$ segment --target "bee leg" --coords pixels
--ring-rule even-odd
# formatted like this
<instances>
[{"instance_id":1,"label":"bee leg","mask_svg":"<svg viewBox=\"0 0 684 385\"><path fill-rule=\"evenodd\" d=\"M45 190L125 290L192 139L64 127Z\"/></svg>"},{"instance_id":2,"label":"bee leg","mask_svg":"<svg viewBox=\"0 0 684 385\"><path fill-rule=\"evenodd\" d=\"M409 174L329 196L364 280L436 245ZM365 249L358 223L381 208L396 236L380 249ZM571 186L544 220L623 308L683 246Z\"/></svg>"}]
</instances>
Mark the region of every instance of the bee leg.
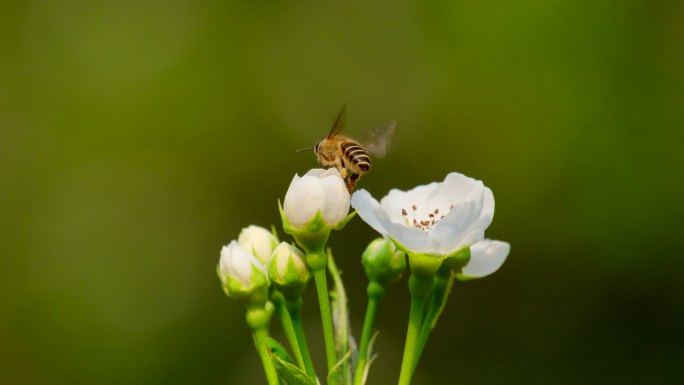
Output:
<instances>
[{"instance_id":1,"label":"bee leg","mask_svg":"<svg viewBox=\"0 0 684 385\"><path fill-rule=\"evenodd\" d=\"M350 194L354 191L356 184L360 176L359 174L351 173L350 173L349 177L345 179L346 184Z\"/></svg>"},{"instance_id":2,"label":"bee leg","mask_svg":"<svg viewBox=\"0 0 684 385\"><path fill-rule=\"evenodd\" d=\"M339 169L341 177L347 179L349 175L349 174L346 168L342 167L344 168Z\"/></svg>"}]
</instances>

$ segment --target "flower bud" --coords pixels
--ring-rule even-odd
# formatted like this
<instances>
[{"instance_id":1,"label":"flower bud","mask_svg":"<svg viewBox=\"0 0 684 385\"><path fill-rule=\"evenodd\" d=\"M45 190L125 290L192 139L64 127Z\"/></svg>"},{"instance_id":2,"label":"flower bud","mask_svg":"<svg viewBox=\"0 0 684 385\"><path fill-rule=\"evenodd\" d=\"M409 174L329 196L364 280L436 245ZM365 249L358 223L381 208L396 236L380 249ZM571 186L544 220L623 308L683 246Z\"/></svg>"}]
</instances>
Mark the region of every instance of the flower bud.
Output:
<instances>
[{"instance_id":1,"label":"flower bud","mask_svg":"<svg viewBox=\"0 0 684 385\"><path fill-rule=\"evenodd\" d=\"M404 252L396 249L395 245L390 241L380 238L378 238L370 243L362 255L362 261L366 274L371 282L376 282L386 286L401 278L401 276L406 267L406 256Z\"/></svg>"},{"instance_id":2,"label":"flower bud","mask_svg":"<svg viewBox=\"0 0 684 385\"><path fill-rule=\"evenodd\" d=\"M343 179L336 169L311 169L304 177L295 176L285 196L284 207L278 202L284 231L294 237L296 242L306 253L306 263L312 271L318 271L326 268L327 262L327 257L324 249L332 229L339 230L354 216L355 212L348 215L350 200L350 196Z\"/></svg>"},{"instance_id":3,"label":"flower bud","mask_svg":"<svg viewBox=\"0 0 684 385\"><path fill-rule=\"evenodd\" d=\"M265 266L269 266L273 251L278 243L274 235L266 229L262 227L254 225L250 225L242 230L238 237L238 245L244 249L250 252Z\"/></svg>"},{"instance_id":4,"label":"flower bud","mask_svg":"<svg viewBox=\"0 0 684 385\"><path fill-rule=\"evenodd\" d=\"M322 218L328 226L334 227L345 219L349 211L350 195L343 179L336 168L325 169L312 169L301 177L295 175L286 194L284 201L284 212L290 225L296 228L302 228L320 212Z\"/></svg>"},{"instance_id":5,"label":"flower bud","mask_svg":"<svg viewBox=\"0 0 684 385\"><path fill-rule=\"evenodd\" d=\"M224 246L221 251L220 261L217 267L217 272L225 293L230 297L241 299L248 299L252 302L265 302L267 295L267 289L269 285L266 270L256 257L238 245L237 241L232 241L228 246Z\"/></svg>"},{"instance_id":6,"label":"flower bud","mask_svg":"<svg viewBox=\"0 0 684 385\"><path fill-rule=\"evenodd\" d=\"M273 255L268 273L269 278L284 296L291 299L300 295L303 290L305 289L310 278L310 272L305 262L303 253L295 247L285 242L281 242L274 251Z\"/></svg>"}]
</instances>

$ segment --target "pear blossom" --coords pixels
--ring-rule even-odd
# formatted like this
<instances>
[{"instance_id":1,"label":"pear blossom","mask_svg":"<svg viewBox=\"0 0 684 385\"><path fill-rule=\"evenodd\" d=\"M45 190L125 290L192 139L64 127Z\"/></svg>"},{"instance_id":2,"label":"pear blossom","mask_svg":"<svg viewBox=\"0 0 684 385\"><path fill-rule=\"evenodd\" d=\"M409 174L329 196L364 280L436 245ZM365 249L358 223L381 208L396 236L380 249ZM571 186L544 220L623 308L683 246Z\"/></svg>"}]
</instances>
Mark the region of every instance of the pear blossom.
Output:
<instances>
[{"instance_id":1,"label":"pear blossom","mask_svg":"<svg viewBox=\"0 0 684 385\"><path fill-rule=\"evenodd\" d=\"M434 256L439 258L451 255L458 251L484 240L484 232L491 223L494 212L494 200L492 191L481 182L458 173L453 172L448 174L443 182L436 182L416 187L408 191L393 189L379 202L363 189L355 192L351 200L351 204L361 218L382 235L391 238L401 247L414 253ZM506 242L492 241L477 247L471 254L469 265L476 266L469 269L464 266L464 274L469 270L472 277L486 275L494 271L503 263L510 247Z\"/></svg>"},{"instance_id":2,"label":"pear blossom","mask_svg":"<svg viewBox=\"0 0 684 385\"><path fill-rule=\"evenodd\" d=\"M234 240L229 245L223 247L220 254L220 259L217 268L217 272L223 288L228 296L241 298L248 297L263 288L267 287L269 284L266 270L260 261L248 251L243 248Z\"/></svg>"},{"instance_id":3,"label":"pear blossom","mask_svg":"<svg viewBox=\"0 0 684 385\"><path fill-rule=\"evenodd\" d=\"M273 252L273 251L278 244L276 237L268 230L262 227L254 225L250 225L249 227L243 228L238 237L237 244L244 249L251 252L265 266L269 266Z\"/></svg>"},{"instance_id":4,"label":"pear blossom","mask_svg":"<svg viewBox=\"0 0 684 385\"><path fill-rule=\"evenodd\" d=\"M328 226L335 226L346 218L349 210L350 196L343 179L336 168L329 169L312 169L303 176L295 175L284 198L284 212L290 225L299 228L303 227L314 218L318 211Z\"/></svg>"}]
</instances>

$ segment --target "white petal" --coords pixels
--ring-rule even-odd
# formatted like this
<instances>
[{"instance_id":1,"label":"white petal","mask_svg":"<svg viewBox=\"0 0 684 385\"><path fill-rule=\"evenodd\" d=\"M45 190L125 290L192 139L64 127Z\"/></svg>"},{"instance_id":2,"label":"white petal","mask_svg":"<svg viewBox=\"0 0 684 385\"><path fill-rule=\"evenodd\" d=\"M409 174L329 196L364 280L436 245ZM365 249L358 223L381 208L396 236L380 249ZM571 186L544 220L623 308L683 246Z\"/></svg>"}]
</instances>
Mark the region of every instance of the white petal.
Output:
<instances>
[{"instance_id":1,"label":"white petal","mask_svg":"<svg viewBox=\"0 0 684 385\"><path fill-rule=\"evenodd\" d=\"M234 239L229 245L223 247L221 252L220 267L222 275L229 276L234 279L238 280L243 284L248 285L251 283L252 273L252 265L259 267L263 272L263 267L253 255L240 247Z\"/></svg>"},{"instance_id":2,"label":"white petal","mask_svg":"<svg viewBox=\"0 0 684 385\"><path fill-rule=\"evenodd\" d=\"M369 225L384 236L389 235L405 247L411 250L419 252L432 253L437 252L437 245L429 237L427 233L406 223L407 218L401 216L401 206L395 206L399 214L396 221L391 220L387 209L384 207L365 190L362 189L355 192L352 197L352 206L357 212L360 217ZM405 192L398 190L393 190L383 200L387 207L391 207L408 196ZM420 186L412 191L426 192L427 190L437 186ZM412 210L409 205L407 210ZM413 197L418 197L418 195L413 195Z\"/></svg>"},{"instance_id":3,"label":"white petal","mask_svg":"<svg viewBox=\"0 0 684 385\"><path fill-rule=\"evenodd\" d=\"M387 213L379 203L365 190L362 189L357 191L352 195L351 204L361 218L370 226L384 236L388 235L409 249L421 252L431 252L435 249L431 243L427 233L414 227L409 227L402 223L396 223L391 221Z\"/></svg>"},{"instance_id":4,"label":"white petal","mask_svg":"<svg viewBox=\"0 0 684 385\"><path fill-rule=\"evenodd\" d=\"M247 252L243 249L239 247L233 251L231 260L231 264L232 276L240 280L245 284L249 284L251 282L252 272L252 264L250 258L251 254Z\"/></svg>"},{"instance_id":5,"label":"white petal","mask_svg":"<svg viewBox=\"0 0 684 385\"><path fill-rule=\"evenodd\" d=\"M487 186L485 188L483 199L483 208L481 214L481 218L488 218L488 222L487 227L490 225L494 215L495 203L492 191Z\"/></svg>"},{"instance_id":6,"label":"white petal","mask_svg":"<svg viewBox=\"0 0 684 385\"><path fill-rule=\"evenodd\" d=\"M417 207L416 214L421 217L427 216L427 211L432 209L428 208L426 203L430 194L439 187L439 183L434 182L427 185L418 186L408 191L404 191L396 189L392 189L380 202L383 208L388 214L390 219L396 223L403 223L405 218L402 215L402 209L406 210L407 214L412 215L413 206Z\"/></svg>"},{"instance_id":7,"label":"white petal","mask_svg":"<svg viewBox=\"0 0 684 385\"><path fill-rule=\"evenodd\" d=\"M295 174L291 182L289 187L293 187L291 186L296 183L301 177L297 174Z\"/></svg>"},{"instance_id":8,"label":"white petal","mask_svg":"<svg viewBox=\"0 0 684 385\"><path fill-rule=\"evenodd\" d=\"M321 178L327 177L330 176L337 176L340 178L342 178L340 173L339 172L336 168L330 168L326 169L313 169L310 171L312 175L316 175Z\"/></svg>"},{"instance_id":9,"label":"white petal","mask_svg":"<svg viewBox=\"0 0 684 385\"><path fill-rule=\"evenodd\" d=\"M481 240L484 238L484 230L477 232L473 225L479 218L479 208L476 202L466 202L455 207L442 219L437 223L430 233L430 237L436 241L439 245L439 252L442 254L449 254L465 246L468 246Z\"/></svg>"},{"instance_id":10,"label":"white petal","mask_svg":"<svg viewBox=\"0 0 684 385\"><path fill-rule=\"evenodd\" d=\"M276 263L276 271L279 277L282 277L286 269L288 261L292 252L292 246L285 242L281 242L274 251L272 263Z\"/></svg>"},{"instance_id":11,"label":"white petal","mask_svg":"<svg viewBox=\"0 0 684 385\"><path fill-rule=\"evenodd\" d=\"M220 272L219 277L222 283L225 284L227 283L226 277L228 273L229 261L231 251L228 246L223 246L220 252L220 257L218 265L218 268Z\"/></svg>"},{"instance_id":12,"label":"white petal","mask_svg":"<svg viewBox=\"0 0 684 385\"><path fill-rule=\"evenodd\" d=\"M510 244L506 242L486 239L473 245L470 249L471 253L471 257L469 263L462 270L462 275L466 278L480 278L491 274L499 269L506 259L510 251Z\"/></svg>"},{"instance_id":13,"label":"white petal","mask_svg":"<svg viewBox=\"0 0 684 385\"><path fill-rule=\"evenodd\" d=\"M384 236L387 232L384 225L385 224L390 222L387 214L380 205L377 200L372 197L369 192L364 189L355 191L351 198L351 205L357 212L360 217L370 226Z\"/></svg>"},{"instance_id":14,"label":"white petal","mask_svg":"<svg viewBox=\"0 0 684 385\"><path fill-rule=\"evenodd\" d=\"M339 174L336 169L331 169L335 172L323 173L320 180L325 194L325 203L322 208L322 213L323 217L328 224L333 225L337 224L345 218L349 212L350 196L343 179Z\"/></svg>"},{"instance_id":15,"label":"white petal","mask_svg":"<svg viewBox=\"0 0 684 385\"><path fill-rule=\"evenodd\" d=\"M450 173L439 187L431 196L431 201L437 202L441 205L446 203L451 208L446 217L437 223L430 236L439 239L441 251L447 254L463 247L471 245L484 239L484 231L491 224L494 208L494 201L492 192L482 182L457 173Z\"/></svg>"},{"instance_id":16,"label":"white petal","mask_svg":"<svg viewBox=\"0 0 684 385\"><path fill-rule=\"evenodd\" d=\"M400 224L391 222L386 224L387 234L388 234L406 248L413 251L431 254L437 254L438 250L438 244L432 240L426 232L415 227L410 227Z\"/></svg>"},{"instance_id":17,"label":"white petal","mask_svg":"<svg viewBox=\"0 0 684 385\"><path fill-rule=\"evenodd\" d=\"M317 168L315 169L311 169L304 175L314 176L318 178L322 177L321 176L326 170L321 168Z\"/></svg>"},{"instance_id":18,"label":"white petal","mask_svg":"<svg viewBox=\"0 0 684 385\"><path fill-rule=\"evenodd\" d=\"M302 226L310 220L323 205L325 201L325 194L319 178L307 174L292 183L286 194L284 201L284 210L288 220L294 226Z\"/></svg>"},{"instance_id":19,"label":"white petal","mask_svg":"<svg viewBox=\"0 0 684 385\"><path fill-rule=\"evenodd\" d=\"M276 239L270 231L262 227L254 225L251 225L246 228L243 228L238 237L237 241L239 246L250 252L260 260L264 265L268 265L270 262L273 250L276 244Z\"/></svg>"}]
</instances>

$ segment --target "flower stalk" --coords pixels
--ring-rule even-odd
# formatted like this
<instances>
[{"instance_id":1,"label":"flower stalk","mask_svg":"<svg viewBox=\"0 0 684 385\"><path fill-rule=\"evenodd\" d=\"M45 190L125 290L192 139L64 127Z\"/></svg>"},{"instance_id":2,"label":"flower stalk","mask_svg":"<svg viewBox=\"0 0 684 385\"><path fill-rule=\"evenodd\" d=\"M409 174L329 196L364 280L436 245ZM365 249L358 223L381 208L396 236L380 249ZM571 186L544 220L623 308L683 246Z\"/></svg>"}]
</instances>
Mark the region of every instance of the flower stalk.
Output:
<instances>
[{"instance_id":1,"label":"flower stalk","mask_svg":"<svg viewBox=\"0 0 684 385\"><path fill-rule=\"evenodd\" d=\"M373 330L373 326L376 316L380 301L384 295L385 289L383 286L376 282L370 282L367 288L368 298L368 302L364 319L362 334L359 347L354 380L354 385L362 385L365 379L366 367L369 353L369 342L371 338Z\"/></svg>"},{"instance_id":2,"label":"flower stalk","mask_svg":"<svg viewBox=\"0 0 684 385\"><path fill-rule=\"evenodd\" d=\"M279 385L278 375L268 349L267 342L269 321L274 310L273 306L270 302L266 302L266 305L260 306L255 304L249 305L246 316L246 320L248 325L252 331L255 346L261 359L265 374L269 385Z\"/></svg>"},{"instance_id":3,"label":"flower stalk","mask_svg":"<svg viewBox=\"0 0 684 385\"><path fill-rule=\"evenodd\" d=\"M327 284L326 270L324 266L322 269L312 270L313 275L316 288L320 311L323 331L326 355L326 360L328 372L331 372L335 366L337 360L335 346L334 334L332 316ZM331 385L337 384L337 377L333 375ZM324 255L326 254L321 250L320 252Z\"/></svg>"},{"instance_id":4,"label":"flower stalk","mask_svg":"<svg viewBox=\"0 0 684 385\"><path fill-rule=\"evenodd\" d=\"M435 276L432 292L428 300L429 302L426 314L421 326L415 350L413 365L414 372L417 366L429 336L437 321L445 305L454 280L454 276L450 270L446 272L439 271Z\"/></svg>"},{"instance_id":5,"label":"flower stalk","mask_svg":"<svg viewBox=\"0 0 684 385\"><path fill-rule=\"evenodd\" d=\"M293 328L300 353L303 361L304 369L309 377L316 378L316 375L305 334L301 316L301 311L303 303L301 296L294 299L286 299L285 304L292 322Z\"/></svg>"},{"instance_id":6,"label":"flower stalk","mask_svg":"<svg viewBox=\"0 0 684 385\"><path fill-rule=\"evenodd\" d=\"M303 370L307 369L306 368L305 364L299 344L298 339L289 310L285 306L285 300L281 292L274 289L271 295L271 300L275 307L275 312L281 324L283 331L294 356L296 363Z\"/></svg>"},{"instance_id":7,"label":"flower stalk","mask_svg":"<svg viewBox=\"0 0 684 385\"><path fill-rule=\"evenodd\" d=\"M412 272L409 282L409 290L411 298L409 321L406 338L404 352L400 374L399 385L409 385L415 369L414 362L418 362L419 354L417 350L419 334L423 323L423 313L427 299L433 286L433 276L426 276Z\"/></svg>"},{"instance_id":8,"label":"flower stalk","mask_svg":"<svg viewBox=\"0 0 684 385\"><path fill-rule=\"evenodd\" d=\"M273 251L268 273L270 280L275 287L284 304L292 335L288 338L294 338L290 345L297 356L300 369L305 370L307 375L314 380L316 376L305 335L301 317L301 311L303 304L302 293L305 289L311 276L309 270L304 261L304 255L300 250L285 242L281 242Z\"/></svg>"},{"instance_id":9,"label":"flower stalk","mask_svg":"<svg viewBox=\"0 0 684 385\"><path fill-rule=\"evenodd\" d=\"M336 373L340 375L342 384L352 384L350 365L350 360L344 357L351 357L350 343L349 338L349 313L347 307L347 298L340 272L337 267L330 248L327 248L328 260L328 270L332 279L334 291L330 293L331 300L331 308L333 319L333 326L335 335L336 349L337 357L342 357L340 361L335 365L340 369Z\"/></svg>"},{"instance_id":10,"label":"flower stalk","mask_svg":"<svg viewBox=\"0 0 684 385\"><path fill-rule=\"evenodd\" d=\"M372 241L365 250L361 258L365 273L369 280L367 288L368 301L358 355L354 381L354 385L362 385L368 372L368 358L371 353L369 347L373 332L372 328L380 302L385 294L388 285L400 279L406 267L406 254L398 249L391 241L379 238Z\"/></svg>"}]
</instances>

